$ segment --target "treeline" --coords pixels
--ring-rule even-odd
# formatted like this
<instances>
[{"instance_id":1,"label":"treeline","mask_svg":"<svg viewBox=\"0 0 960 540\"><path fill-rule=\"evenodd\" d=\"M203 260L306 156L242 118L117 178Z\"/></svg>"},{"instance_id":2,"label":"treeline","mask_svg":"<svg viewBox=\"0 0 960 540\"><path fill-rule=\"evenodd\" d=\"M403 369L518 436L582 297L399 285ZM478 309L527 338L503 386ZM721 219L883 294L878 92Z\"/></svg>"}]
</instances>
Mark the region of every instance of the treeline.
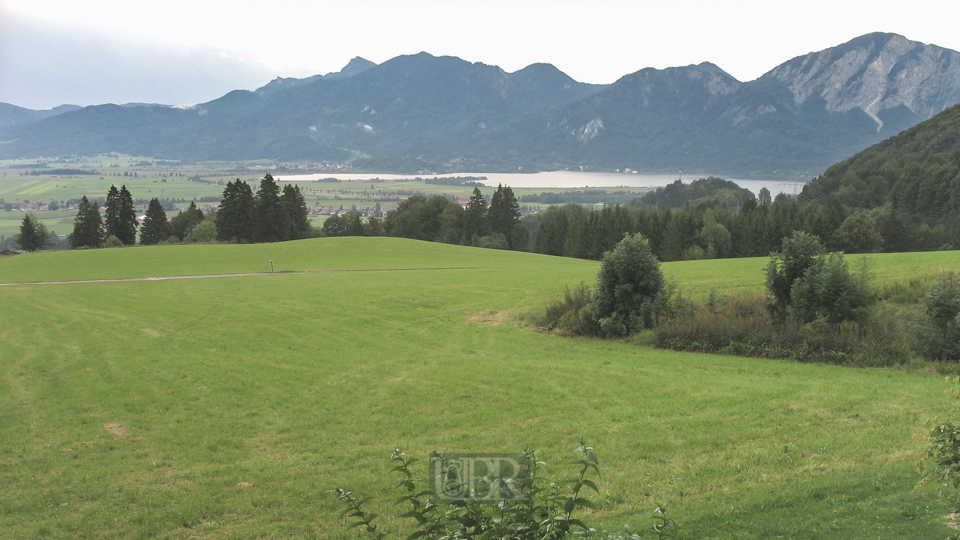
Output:
<instances>
[{"instance_id":1,"label":"treeline","mask_svg":"<svg viewBox=\"0 0 960 540\"><path fill-rule=\"evenodd\" d=\"M611 191L586 189L581 191L551 192L542 192L538 194L529 194L520 196L520 202L527 203L535 203L555 205L572 203L577 204L627 204L637 199L640 193L625 190Z\"/></svg>"},{"instance_id":2,"label":"treeline","mask_svg":"<svg viewBox=\"0 0 960 540\"><path fill-rule=\"evenodd\" d=\"M741 187L735 182L711 176L685 184L679 179L663 187L647 193L632 203L633 206L645 206L657 208L667 206L675 208L680 208L688 204L697 204L715 200L720 202L731 209L738 208L748 200L756 198L750 190ZM760 192L761 202L770 203L770 191L763 187Z\"/></svg>"},{"instance_id":3,"label":"treeline","mask_svg":"<svg viewBox=\"0 0 960 540\"><path fill-rule=\"evenodd\" d=\"M669 208L656 209L615 206L591 212L578 205L550 207L544 213L524 217L523 221L532 233L531 250L538 253L593 259L598 259L628 233L641 233L650 240L652 252L662 261L764 256L775 250L794 231L802 231L822 238L828 250L852 253L918 251L953 249L960 244L960 236L956 222L935 227L919 226L903 219L900 214L888 206L867 211L843 205L835 195L820 204L800 201L796 198L781 194L770 204L748 198L737 212L732 212L721 202L713 201L676 210Z\"/></svg>"},{"instance_id":4,"label":"treeline","mask_svg":"<svg viewBox=\"0 0 960 540\"><path fill-rule=\"evenodd\" d=\"M319 234L309 223L309 213L302 193L298 187L288 183L282 190L268 173L261 181L256 194L247 183L239 180L226 184L219 211L204 214L192 201L187 209L168 221L165 209L157 197L150 200L140 228L140 244L145 245L186 242L272 242L299 239ZM105 201L105 216L101 216L98 205L89 201L85 196L80 200L72 234L68 237L72 248L131 245L135 244L138 225L133 199L125 186L118 189L113 185Z\"/></svg>"},{"instance_id":5,"label":"treeline","mask_svg":"<svg viewBox=\"0 0 960 540\"><path fill-rule=\"evenodd\" d=\"M527 250L529 245L529 231L521 222L519 204L511 187L499 185L492 197L489 204L476 186L466 208L439 195L428 198L422 195L414 195L401 202L397 209L389 211L383 220L374 217L365 222L355 213L332 216L325 221L322 230L323 236L391 236L472 246L519 250Z\"/></svg>"},{"instance_id":6,"label":"treeline","mask_svg":"<svg viewBox=\"0 0 960 540\"><path fill-rule=\"evenodd\" d=\"M371 219L365 222L356 213L330 217L321 229L325 236L387 235L464 245L507 248L545 254L598 260L628 234L640 233L649 240L652 253L663 261L765 256L774 251L796 230L820 237L828 250L851 253L915 251L953 249L960 244L957 226L915 226L889 206L868 211L844 205L837 196L828 197L823 203L807 202L782 194L770 201L769 192L762 190L760 199L745 196L740 207L732 210L726 200L711 199L696 205L688 203L681 209L648 207L640 200L631 206L615 205L592 211L577 204L550 207L542 213L525 216L511 225L477 227L476 223L486 223L480 208L481 196L476 188L469 207L464 209L442 196L426 197L417 194L404 201L383 220ZM490 205L490 214L495 216L506 191L513 212L520 213L512 189L500 186Z\"/></svg>"},{"instance_id":7,"label":"treeline","mask_svg":"<svg viewBox=\"0 0 960 540\"><path fill-rule=\"evenodd\" d=\"M68 176L91 175L100 175L103 173L97 170L81 169L70 169L60 168L62 169L57 169L35 170L26 174L36 176Z\"/></svg>"},{"instance_id":8,"label":"treeline","mask_svg":"<svg viewBox=\"0 0 960 540\"><path fill-rule=\"evenodd\" d=\"M478 177L474 177L437 177L422 179L426 184L477 187L483 186L482 181L488 179L482 176ZM414 181L420 180L420 177L415 177Z\"/></svg>"},{"instance_id":9,"label":"treeline","mask_svg":"<svg viewBox=\"0 0 960 540\"><path fill-rule=\"evenodd\" d=\"M817 203L835 195L842 204L854 208L871 209L888 205L904 219L917 226L954 228L960 215L960 148L947 156L940 154L929 155L923 162L913 161L901 167L887 166L888 161L877 158L884 167L877 169L872 166L857 169L849 168L841 174L839 169L833 169L823 176L807 184L800 196L802 201Z\"/></svg>"}]
</instances>

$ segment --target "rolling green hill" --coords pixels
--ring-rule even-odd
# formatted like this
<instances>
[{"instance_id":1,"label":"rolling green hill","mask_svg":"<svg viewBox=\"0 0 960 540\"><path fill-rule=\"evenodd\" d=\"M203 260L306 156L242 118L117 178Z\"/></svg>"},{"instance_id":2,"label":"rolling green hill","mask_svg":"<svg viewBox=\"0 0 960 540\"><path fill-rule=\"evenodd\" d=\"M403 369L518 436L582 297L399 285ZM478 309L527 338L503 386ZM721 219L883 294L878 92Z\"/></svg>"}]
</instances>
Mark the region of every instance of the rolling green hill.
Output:
<instances>
[{"instance_id":1,"label":"rolling green hill","mask_svg":"<svg viewBox=\"0 0 960 540\"><path fill-rule=\"evenodd\" d=\"M610 527L643 524L655 501L666 501L685 538L931 538L947 536L947 504L929 491L913 491L918 440L911 437L928 417L948 411L941 376L908 371L863 369L660 351L632 342L566 338L540 332L522 322L565 286L595 279L596 262L383 238L333 238L267 245L178 246L31 254L0 259L0 283L0 313L0 530L3 537L355 538L334 515L328 489L340 486L373 496L374 511L393 516L393 480L385 461L397 445L416 457L435 450L495 452L539 448L549 477L562 477L579 433L598 449L602 469L600 505L587 521ZM664 264L666 273L693 292L749 286L761 274L763 259L742 259ZM890 277L933 273L957 262L935 253L876 256L878 272ZM265 271L270 257L280 270L310 273L42 285L24 281L125 278ZM381 518L395 539L403 537L405 523Z\"/></svg>"}]
</instances>

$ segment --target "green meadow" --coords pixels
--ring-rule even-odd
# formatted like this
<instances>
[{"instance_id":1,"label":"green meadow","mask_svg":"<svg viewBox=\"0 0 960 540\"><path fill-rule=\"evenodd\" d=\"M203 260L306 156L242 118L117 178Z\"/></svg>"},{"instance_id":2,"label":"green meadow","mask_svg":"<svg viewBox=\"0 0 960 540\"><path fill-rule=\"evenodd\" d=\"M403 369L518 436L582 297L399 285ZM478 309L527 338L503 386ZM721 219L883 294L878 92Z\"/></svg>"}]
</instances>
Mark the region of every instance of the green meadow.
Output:
<instances>
[{"instance_id":1,"label":"green meadow","mask_svg":"<svg viewBox=\"0 0 960 540\"><path fill-rule=\"evenodd\" d=\"M398 519L387 459L395 447L424 458L430 450L497 453L539 448L550 478L567 478L579 433L598 450L601 466L599 507L585 516L589 524L643 526L657 501L666 502L683 538L946 538L948 504L929 489L914 490L920 440L914 438L927 418L949 414L943 376L914 369L869 369L656 350L636 340L614 341L562 337L538 331L530 316L569 285L594 282L597 262L385 238L331 238L265 245L189 245L29 254L0 259L0 346L0 538L356 538L335 515L329 490L340 486L374 498L371 504L395 539L406 537L410 524ZM764 258L664 264L665 273L691 296L761 289ZM960 266L957 252L870 256L877 282L926 278ZM177 279L47 284L35 282L241 274L253 275Z\"/></svg>"}]
</instances>

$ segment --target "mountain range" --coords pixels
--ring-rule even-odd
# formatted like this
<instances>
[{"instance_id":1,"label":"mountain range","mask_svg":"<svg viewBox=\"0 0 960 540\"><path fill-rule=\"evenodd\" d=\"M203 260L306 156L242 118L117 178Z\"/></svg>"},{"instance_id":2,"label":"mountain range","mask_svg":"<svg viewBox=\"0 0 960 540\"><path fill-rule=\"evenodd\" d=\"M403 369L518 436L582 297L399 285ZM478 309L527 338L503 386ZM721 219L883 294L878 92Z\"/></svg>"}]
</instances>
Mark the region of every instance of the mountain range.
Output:
<instances>
[{"instance_id":1,"label":"mountain range","mask_svg":"<svg viewBox=\"0 0 960 540\"><path fill-rule=\"evenodd\" d=\"M189 161L267 159L286 161L343 162L358 158L401 158L434 170L527 170L583 167L594 170L632 169L647 172L706 172L743 177L814 177L829 166L936 114L960 101L960 52L911 41L897 34L873 33L832 48L789 60L754 81L741 82L711 63L664 69L642 69L606 86L577 82L550 64L534 64L513 73L489 65L427 54L400 56L378 65L356 57L340 72L300 79L277 78L256 91L233 91L216 100L190 107L100 105L70 110L33 111L0 105L0 158L115 152Z\"/></svg>"}]
</instances>

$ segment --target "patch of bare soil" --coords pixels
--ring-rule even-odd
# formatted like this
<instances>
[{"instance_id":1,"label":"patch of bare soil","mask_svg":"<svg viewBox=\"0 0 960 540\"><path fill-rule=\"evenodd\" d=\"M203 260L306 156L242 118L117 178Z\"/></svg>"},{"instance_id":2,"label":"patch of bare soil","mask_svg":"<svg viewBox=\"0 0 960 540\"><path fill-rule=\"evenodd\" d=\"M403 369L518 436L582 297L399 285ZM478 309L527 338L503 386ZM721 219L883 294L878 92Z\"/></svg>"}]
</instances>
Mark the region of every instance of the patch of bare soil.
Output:
<instances>
[{"instance_id":1,"label":"patch of bare soil","mask_svg":"<svg viewBox=\"0 0 960 540\"><path fill-rule=\"evenodd\" d=\"M490 313L473 315L469 317L469 320L482 324L498 325L505 321L508 317L510 313L509 311L499 311Z\"/></svg>"},{"instance_id":2,"label":"patch of bare soil","mask_svg":"<svg viewBox=\"0 0 960 540\"><path fill-rule=\"evenodd\" d=\"M112 434L117 437L123 437L129 434L129 431L118 422L109 422L111 423L104 424L103 428Z\"/></svg>"}]
</instances>

